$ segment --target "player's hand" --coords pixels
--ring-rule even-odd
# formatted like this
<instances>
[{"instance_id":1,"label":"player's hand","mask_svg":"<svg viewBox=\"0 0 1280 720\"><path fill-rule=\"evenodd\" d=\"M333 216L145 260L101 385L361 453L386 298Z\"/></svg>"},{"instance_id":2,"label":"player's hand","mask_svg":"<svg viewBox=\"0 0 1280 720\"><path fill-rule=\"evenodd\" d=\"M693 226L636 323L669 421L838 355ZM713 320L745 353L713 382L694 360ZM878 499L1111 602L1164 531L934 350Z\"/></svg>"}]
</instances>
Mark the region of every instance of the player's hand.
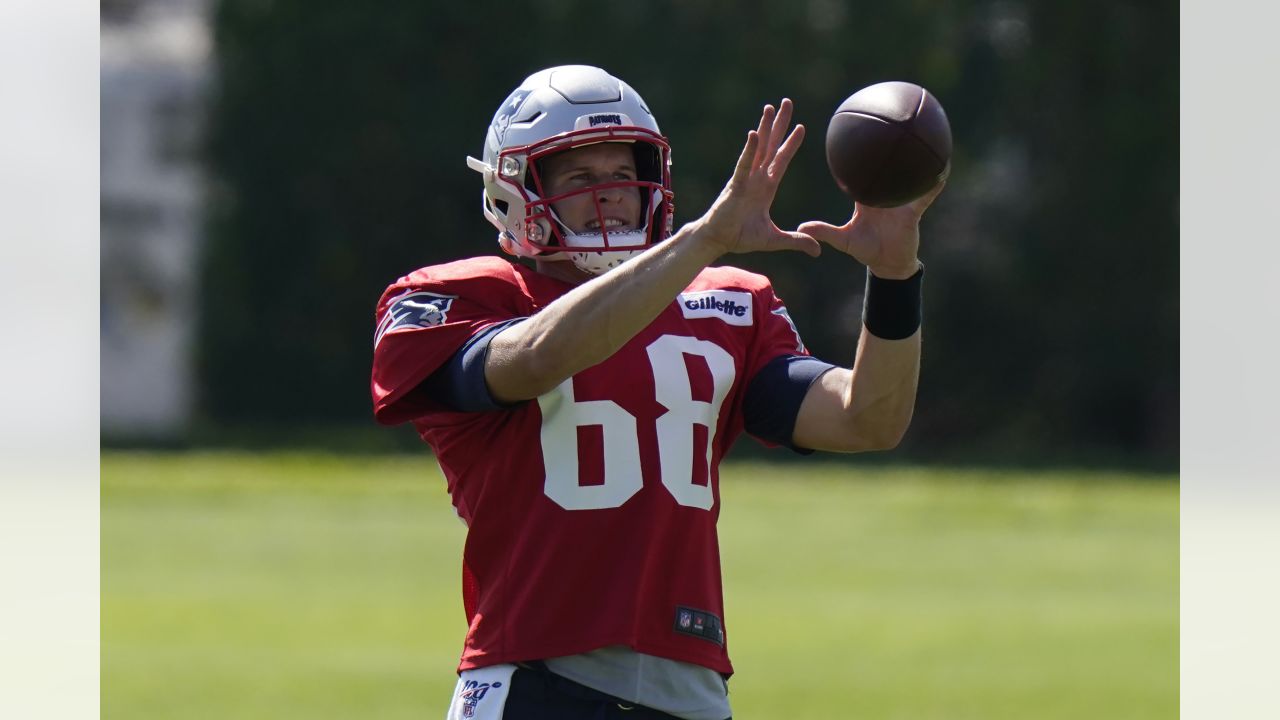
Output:
<instances>
[{"instance_id":1,"label":"player's hand","mask_svg":"<svg viewBox=\"0 0 1280 720\"><path fill-rule=\"evenodd\" d=\"M778 110L771 105L765 105L758 127L750 132L731 178L707 213L695 223L709 241L715 243L721 253L788 250L798 250L816 257L821 251L819 242L803 232L782 231L771 219L770 210L779 185L804 136L804 125L798 125L788 133L793 106L789 99L783 99Z\"/></svg>"},{"instance_id":2,"label":"player's hand","mask_svg":"<svg viewBox=\"0 0 1280 720\"><path fill-rule=\"evenodd\" d=\"M918 268L919 221L925 211L944 188L945 180L914 202L894 208L878 208L856 203L854 213L850 221L840 227L817 221L804 222L797 230L852 256L867 267L874 275L888 279L904 279L914 275Z\"/></svg>"}]
</instances>

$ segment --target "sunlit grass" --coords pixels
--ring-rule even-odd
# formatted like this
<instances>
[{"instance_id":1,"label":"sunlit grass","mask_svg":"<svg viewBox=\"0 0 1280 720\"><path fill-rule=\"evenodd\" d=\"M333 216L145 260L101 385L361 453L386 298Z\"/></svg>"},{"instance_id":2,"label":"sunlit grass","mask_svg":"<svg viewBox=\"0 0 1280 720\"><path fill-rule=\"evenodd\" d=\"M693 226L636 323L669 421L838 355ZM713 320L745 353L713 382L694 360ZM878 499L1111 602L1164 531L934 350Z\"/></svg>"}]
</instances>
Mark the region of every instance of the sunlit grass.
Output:
<instances>
[{"instance_id":1,"label":"sunlit grass","mask_svg":"<svg viewBox=\"0 0 1280 720\"><path fill-rule=\"evenodd\" d=\"M806 464L731 464L722 468L721 544L725 575L729 645L738 673L730 684L736 718L1166 718L1178 715L1178 497L1175 479L1108 475L856 468L817 460ZM377 458L295 454L104 454L102 466L102 709L104 718L417 718L443 715L465 628L459 588L463 527L454 514L430 456Z\"/></svg>"}]
</instances>

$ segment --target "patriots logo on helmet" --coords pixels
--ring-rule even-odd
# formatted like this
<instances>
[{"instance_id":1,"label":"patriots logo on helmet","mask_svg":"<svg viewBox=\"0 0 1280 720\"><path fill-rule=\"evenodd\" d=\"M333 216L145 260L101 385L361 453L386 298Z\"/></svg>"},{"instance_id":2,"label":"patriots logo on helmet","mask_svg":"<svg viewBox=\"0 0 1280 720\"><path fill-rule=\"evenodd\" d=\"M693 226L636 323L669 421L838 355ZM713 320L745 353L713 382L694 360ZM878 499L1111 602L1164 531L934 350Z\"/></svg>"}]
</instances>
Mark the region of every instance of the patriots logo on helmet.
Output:
<instances>
[{"instance_id":1,"label":"patriots logo on helmet","mask_svg":"<svg viewBox=\"0 0 1280 720\"><path fill-rule=\"evenodd\" d=\"M447 314L457 296L452 296L422 291L408 293L397 298L393 301L380 322L375 337L375 348L383 337L392 332L437 326L444 324L447 319Z\"/></svg>"},{"instance_id":2,"label":"patriots logo on helmet","mask_svg":"<svg viewBox=\"0 0 1280 720\"><path fill-rule=\"evenodd\" d=\"M505 133L513 118L517 113L527 97L531 94L531 90L520 88L513 92L495 114L491 124L500 143L504 140Z\"/></svg>"}]
</instances>

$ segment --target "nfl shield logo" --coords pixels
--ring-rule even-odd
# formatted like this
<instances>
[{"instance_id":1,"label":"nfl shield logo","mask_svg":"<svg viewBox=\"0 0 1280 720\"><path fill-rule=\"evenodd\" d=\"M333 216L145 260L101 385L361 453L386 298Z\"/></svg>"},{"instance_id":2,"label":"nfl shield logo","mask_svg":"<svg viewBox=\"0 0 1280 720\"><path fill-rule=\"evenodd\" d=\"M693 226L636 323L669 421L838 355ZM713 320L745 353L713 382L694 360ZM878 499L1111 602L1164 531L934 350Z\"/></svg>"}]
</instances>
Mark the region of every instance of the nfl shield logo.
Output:
<instances>
[{"instance_id":1,"label":"nfl shield logo","mask_svg":"<svg viewBox=\"0 0 1280 720\"><path fill-rule=\"evenodd\" d=\"M692 621L691 614L687 611L681 610L679 617L679 624L681 628L688 629L690 626Z\"/></svg>"}]
</instances>

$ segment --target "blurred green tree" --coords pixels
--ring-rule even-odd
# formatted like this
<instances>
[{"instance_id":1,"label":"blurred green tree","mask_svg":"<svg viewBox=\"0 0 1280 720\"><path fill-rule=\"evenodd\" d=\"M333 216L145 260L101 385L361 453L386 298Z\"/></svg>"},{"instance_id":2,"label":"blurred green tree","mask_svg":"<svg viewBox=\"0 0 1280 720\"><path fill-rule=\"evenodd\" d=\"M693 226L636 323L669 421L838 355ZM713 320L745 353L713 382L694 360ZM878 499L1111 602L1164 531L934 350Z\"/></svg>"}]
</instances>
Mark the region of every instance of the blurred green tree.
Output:
<instances>
[{"instance_id":1,"label":"blurred green tree","mask_svg":"<svg viewBox=\"0 0 1280 720\"><path fill-rule=\"evenodd\" d=\"M207 148L214 181L204 273L200 356L203 412L212 423L367 423L373 304L387 283L423 264L497 251L493 231L480 216L480 184L462 158L477 153L495 107L526 74L550 65L577 62L603 66L644 93L673 145L678 222L695 218L713 200L762 104L791 96L810 135L775 204L775 220L787 227L813 217L837 222L852 211L826 170L821 141L830 111L857 88L886 79L908 79L929 87L948 110L957 144L949 187L925 219L923 257L928 265L925 362L916 420L903 450L919 456L963 450L1024 458L1047 453L1134 453L1169 462L1178 445L1177 7L1172 3L1087 1L1063 4L947 0L873 5L829 0L790 2L699 0L601 4L574 0L472 5L391 0L372 7L283 0L222 0L214 16L219 78ZM836 362L851 362L863 284L862 269L830 252L822 258L738 256L727 261L771 275L814 353Z\"/></svg>"}]
</instances>

